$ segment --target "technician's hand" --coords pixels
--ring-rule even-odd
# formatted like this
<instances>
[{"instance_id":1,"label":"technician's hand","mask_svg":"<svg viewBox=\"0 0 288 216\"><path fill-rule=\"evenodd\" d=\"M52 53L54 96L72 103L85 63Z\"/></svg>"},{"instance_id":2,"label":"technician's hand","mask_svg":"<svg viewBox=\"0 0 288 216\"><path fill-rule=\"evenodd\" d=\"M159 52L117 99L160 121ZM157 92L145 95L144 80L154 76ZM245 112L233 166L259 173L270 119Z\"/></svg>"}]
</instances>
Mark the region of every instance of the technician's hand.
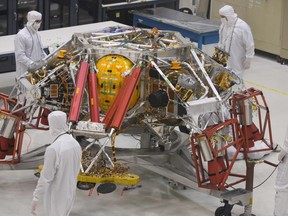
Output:
<instances>
[{"instance_id":1,"label":"technician's hand","mask_svg":"<svg viewBox=\"0 0 288 216\"><path fill-rule=\"evenodd\" d=\"M244 69L246 70L250 68L251 64L251 59L250 58L246 58L244 62Z\"/></svg>"},{"instance_id":2,"label":"technician's hand","mask_svg":"<svg viewBox=\"0 0 288 216\"><path fill-rule=\"evenodd\" d=\"M285 151L281 150L279 154L278 155L278 159L280 162L284 160L286 153Z\"/></svg>"},{"instance_id":3,"label":"technician's hand","mask_svg":"<svg viewBox=\"0 0 288 216\"><path fill-rule=\"evenodd\" d=\"M37 215L36 212L37 205L37 201L34 201L33 199L31 209L31 214L33 215Z\"/></svg>"},{"instance_id":4,"label":"technician's hand","mask_svg":"<svg viewBox=\"0 0 288 216\"><path fill-rule=\"evenodd\" d=\"M40 68L41 66L47 64L47 62L45 60L41 59L42 60L35 61L28 66L28 70L31 71L33 71Z\"/></svg>"}]
</instances>

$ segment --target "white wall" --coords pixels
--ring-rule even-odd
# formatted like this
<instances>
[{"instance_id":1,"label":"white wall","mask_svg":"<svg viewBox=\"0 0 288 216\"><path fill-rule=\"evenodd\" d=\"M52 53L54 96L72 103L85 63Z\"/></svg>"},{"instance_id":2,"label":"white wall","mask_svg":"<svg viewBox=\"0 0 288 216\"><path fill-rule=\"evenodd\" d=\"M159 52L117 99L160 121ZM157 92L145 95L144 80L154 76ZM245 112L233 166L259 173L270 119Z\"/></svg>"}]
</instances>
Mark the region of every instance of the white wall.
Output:
<instances>
[{"instance_id":1,"label":"white wall","mask_svg":"<svg viewBox=\"0 0 288 216\"><path fill-rule=\"evenodd\" d=\"M192 9L193 1L194 0L180 0L179 3L179 8L187 7L191 9Z\"/></svg>"},{"instance_id":2,"label":"white wall","mask_svg":"<svg viewBox=\"0 0 288 216\"><path fill-rule=\"evenodd\" d=\"M199 4L200 3L198 2L202 0L181 0L179 2L179 8L190 8L192 11L194 15L196 12L196 10Z\"/></svg>"}]
</instances>

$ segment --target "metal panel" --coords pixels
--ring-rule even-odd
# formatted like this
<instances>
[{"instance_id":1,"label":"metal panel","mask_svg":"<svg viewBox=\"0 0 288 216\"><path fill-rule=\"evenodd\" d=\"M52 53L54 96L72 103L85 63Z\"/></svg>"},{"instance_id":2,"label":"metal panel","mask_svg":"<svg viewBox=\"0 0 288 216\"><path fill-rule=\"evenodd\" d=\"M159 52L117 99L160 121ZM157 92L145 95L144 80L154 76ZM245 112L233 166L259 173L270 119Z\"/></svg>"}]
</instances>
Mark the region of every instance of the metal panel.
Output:
<instances>
[{"instance_id":1,"label":"metal panel","mask_svg":"<svg viewBox=\"0 0 288 216\"><path fill-rule=\"evenodd\" d=\"M7 35L8 33L8 9L7 11L8 7L7 0L0 0L0 36Z\"/></svg>"},{"instance_id":2,"label":"metal panel","mask_svg":"<svg viewBox=\"0 0 288 216\"><path fill-rule=\"evenodd\" d=\"M24 27L27 22L27 13L32 10L35 10L40 12L40 14L42 10L39 6L39 0L17 0L16 3L16 32L17 32Z\"/></svg>"},{"instance_id":3,"label":"metal panel","mask_svg":"<svg viewBox=\"0 0 288 216\"><path fill-rule=\"evenodd\" d=\"M288 12L287 14L288 8L288 1L283 1L283 5L282 9L283 13L282 33L281 44L281 51L280 56L283 58L288 59Z\"/></svg>"},{"instance_id":4,"label":"metal panel","mask_svg":"<svg viewBox=\"0 0 288 216\"><path fill-rule=\"evenodd\" d=\"M45 29L52 29L56 28L67 27L71 25L71 0L59 1L61 0L51 0L43 2L45 3L44 8L45 6Z\"/></svg>"}]
</instances>

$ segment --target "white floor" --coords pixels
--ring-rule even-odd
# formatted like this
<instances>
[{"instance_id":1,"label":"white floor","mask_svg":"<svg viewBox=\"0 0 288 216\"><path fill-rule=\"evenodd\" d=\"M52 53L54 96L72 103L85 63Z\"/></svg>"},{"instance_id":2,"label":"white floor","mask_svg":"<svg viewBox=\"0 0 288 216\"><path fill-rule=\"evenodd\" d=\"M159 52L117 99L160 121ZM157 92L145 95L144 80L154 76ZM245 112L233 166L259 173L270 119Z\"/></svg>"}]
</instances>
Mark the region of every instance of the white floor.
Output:
<instances>
[{"instance_id":1,"label":"white floor","mask_svg":"<svg viewBox=\"0 0 288 216\"><path fill-rule=\"evenodd\" d=\"M172 189L164 178L157 174L153 173L133 164L129 164L132 173L138 174L141 178L141 183L142 187L127 191L121 196L123 186L118 185L116 191L110 194L103 195L99 195L95 192L90 196L88 196L88 191L83 191L77 190L77 197L72 211L71 216L89 216L95 215L100 216L105 215L116 216L132 216L136 215L141 216L160 216L191 215L212 216L217 208L222 205L218 199L192 189ZM268 104L271 117L273 137L275 143L282 144L285 130L288 120L288 116L286 113L288 109L288 87L287 83L288 79L288 66L277 63L275 59L268 58L257 54L253 60L251 69L245 73L244 78L247 87L253 86L258 89L262 90ZM24 170L20 171L0 171L0 194L1 198L0 207L0 216L25 216L30 215L30 206L32 198L32 194L38 180L33 174L34 170ZM254 190L253 213L259 216L272 216L274 203L274 184L276 172L262 185ZM265 164L260 164L255 167L254 187L263 182L270 174L274 168ZM0 74L0 87L8 87L14 84L14 73L9 74ZM272 152L272 153L264 158L277 164L277 153ZM243 213L243 207L235 206L232 211L232 215L239 215ZM244 161L237 161L235 167L240 170L245 168ZM39 211L40 213L42 208L40 204ZM204 47L204 50L209 49L209 47Z\"/></svg>"}]
</instances>

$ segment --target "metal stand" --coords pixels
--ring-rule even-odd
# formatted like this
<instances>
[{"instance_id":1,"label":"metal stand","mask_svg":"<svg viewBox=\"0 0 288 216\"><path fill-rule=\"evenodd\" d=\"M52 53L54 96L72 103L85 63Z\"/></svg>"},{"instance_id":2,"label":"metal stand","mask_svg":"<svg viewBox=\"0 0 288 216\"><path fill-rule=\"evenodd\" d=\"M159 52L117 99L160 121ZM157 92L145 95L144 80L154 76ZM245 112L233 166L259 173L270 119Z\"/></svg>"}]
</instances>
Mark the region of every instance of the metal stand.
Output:
<instances>
[{"instance_id":1,"label":"metal stand","mask_svg":"<svg viewBox=\"0 0 288 216\"><path fill-rule=\"evenodd\" d=\"M246 205L244 207L244 213L240 215L243 216L254 216L254 214L252 214L252 210L253 196L253 192L254 174L254 170L255 164L253 163L247 163L246 161L246 190L251 192L250 202Z\"/></svg>"}]
</instances>

